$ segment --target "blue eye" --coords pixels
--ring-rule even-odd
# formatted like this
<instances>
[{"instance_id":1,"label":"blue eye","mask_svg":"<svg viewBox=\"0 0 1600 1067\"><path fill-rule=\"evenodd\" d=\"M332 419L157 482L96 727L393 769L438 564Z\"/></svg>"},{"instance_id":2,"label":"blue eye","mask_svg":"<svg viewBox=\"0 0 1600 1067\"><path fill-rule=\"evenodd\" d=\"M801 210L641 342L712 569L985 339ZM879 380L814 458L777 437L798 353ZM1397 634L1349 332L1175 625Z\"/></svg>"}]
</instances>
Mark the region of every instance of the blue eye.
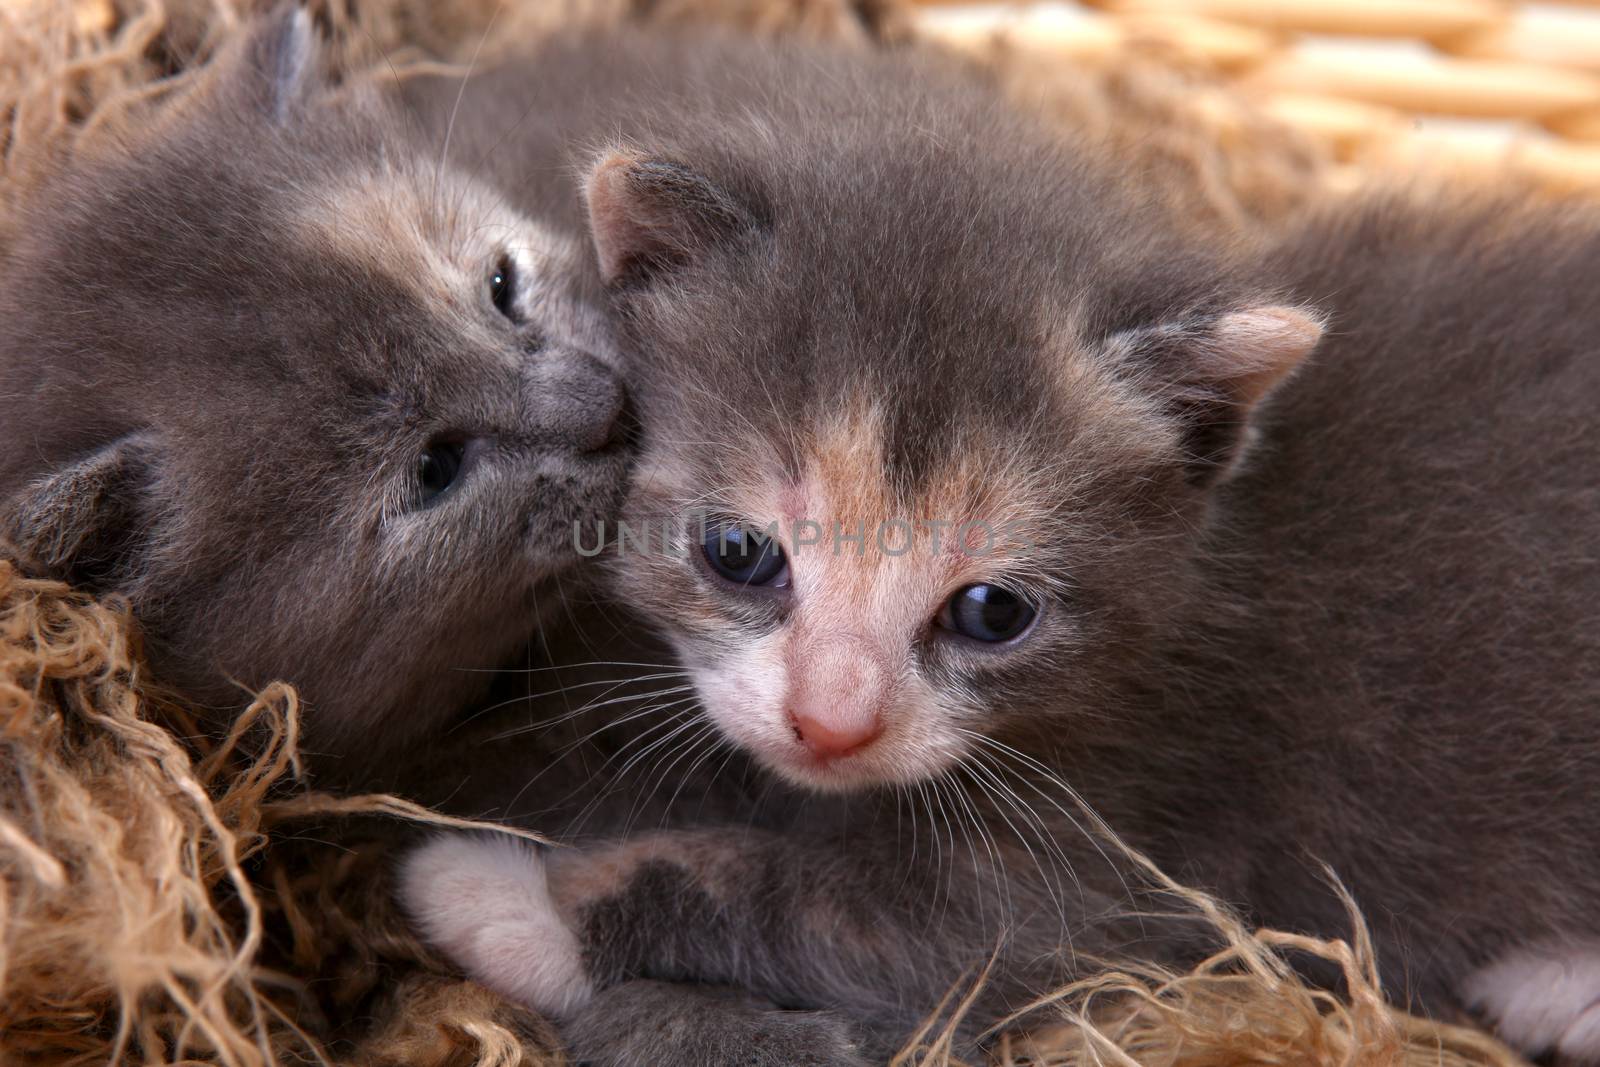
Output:
<instances>
[{"instance_id":1,"label":"blue eye","mask_svg":"<svg viewBox=\"0 0 1600 1067\"><path fill-rule=\"evenodd\" d=\"M746 586L770 586L778 583L787 573L787 561L782 549L771 539L760 532L744 526L729 526L708 528L703 545L705 559L715 573L731 582Z\"/></svg>"},{"instance_id":2,"label":"blue eye","mask_svg":"<svg viewBox=\"0 0 1600 1067\"><path fill-rule=\"evenodd\" d=\"M948 601L938 617L939 624L968 638L987 643L1001 643L1018 637L1027 631L1037 616L1037 608L1009 589L994 584L974 584L957 591Z\"/></svg>"}]
</instances>

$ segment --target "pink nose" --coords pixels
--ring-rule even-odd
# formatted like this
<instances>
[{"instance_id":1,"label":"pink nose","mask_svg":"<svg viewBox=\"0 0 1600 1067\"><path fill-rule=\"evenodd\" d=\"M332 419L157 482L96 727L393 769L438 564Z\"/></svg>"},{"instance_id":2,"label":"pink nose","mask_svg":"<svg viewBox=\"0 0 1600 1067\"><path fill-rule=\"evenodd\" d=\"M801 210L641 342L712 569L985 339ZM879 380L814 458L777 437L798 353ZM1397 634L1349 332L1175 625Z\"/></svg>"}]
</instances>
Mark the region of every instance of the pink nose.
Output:
<instances>
[{"instance_id":1,"label":"pink nose","mask_svg":"<svg viewBox=\"0 0 1600 1067\"><path fill-rule=\"evenodd\" d=\"M790 712L791 722L799 738L816 757L829 759L847 756L867 746L882 733L882 726L876 715L855 722L841 723L826 723L797 712Z\"/></svg>"}]
</instances>

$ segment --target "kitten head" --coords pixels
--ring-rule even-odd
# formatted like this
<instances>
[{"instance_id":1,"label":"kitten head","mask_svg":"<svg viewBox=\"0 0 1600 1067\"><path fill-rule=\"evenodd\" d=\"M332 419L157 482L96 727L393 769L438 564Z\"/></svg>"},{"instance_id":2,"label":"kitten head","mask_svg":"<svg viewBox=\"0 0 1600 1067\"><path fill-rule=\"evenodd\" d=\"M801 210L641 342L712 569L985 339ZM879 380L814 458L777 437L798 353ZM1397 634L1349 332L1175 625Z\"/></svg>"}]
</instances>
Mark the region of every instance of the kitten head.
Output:
<instances>
[{"instance_id":1,"label":"kitten head","mask_svg":"<svg viewBox=\"0 0 1600 1067\"><path fill-rule=\"evenodd\" d=\"M1319 319L1234 279L1211 254L1164 239L1120 180L1044 138L973 89L926 89L893 65L882 75L829 70L814 111L756 91L748 126L718 129L718 141L625 145L600 157L585 186L597 256L637 359L645 439L615 568L620 594L645 607L692 671L704 710L723 732L787 779L824 790L909 782L939 774L1021 721L1043 723L1065 742L1104 731L1145 650L1190 596L1192 560L1211 494L1244 454L1251 411L1317 342ZM870 112L830 99L835 90L875 101Z\"/></svg>"},{"instance_id":2,"label":"kitten head","mask_svg":"<svg viewBox=\"0 0 1600 1067\"><path fill-rule=\"evenodd\" d=\"M462 669L498 666L532 634L542 584L573 559L570 523L609 513L622 489L626 458L616 430L622 398L602 320L579 286L584 251L525 217L469 175L440 166L442 130L417 130L377 85L327 82L308 19L296 10L245 33L150 130L76 163L31 210L2 259L6 284L0 296L0 530L44 566L90 589L129 595L151 635L160 673L202 698L237 704L236 684L293 681L308 702L315 746L339 749L360 733L365 753L471 701L481 676Z\"/></svg>"}]
</instances>

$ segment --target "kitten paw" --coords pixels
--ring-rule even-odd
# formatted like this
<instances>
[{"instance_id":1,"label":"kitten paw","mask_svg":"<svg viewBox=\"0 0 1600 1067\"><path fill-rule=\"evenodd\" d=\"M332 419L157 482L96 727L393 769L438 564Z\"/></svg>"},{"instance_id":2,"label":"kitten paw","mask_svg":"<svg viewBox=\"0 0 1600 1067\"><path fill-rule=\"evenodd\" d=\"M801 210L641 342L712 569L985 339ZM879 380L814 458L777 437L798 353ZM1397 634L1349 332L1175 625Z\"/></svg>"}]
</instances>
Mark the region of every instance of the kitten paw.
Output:
<instances>
[{"instance_id":1,"label":"kitten paw","mask_svg":"<svg viewBox=\"0 0 1600 1067\"><path fill-rule=\"evenodd\" d=\"M578 939L561 917L548 889L545 857L539 848L509 836L454 834L442 836L412 851L404 860L400 874L400 900L424 938L478 983L543 1014L561 1019L572 1014L593 997L593 986L586 972Z\"/></svg>"},{"instance_id":2,"label":"kitten paw","mask_svg":"<svg viewBox=\"0 0 1600 1067\"><path fill-rule=\"evenodd\" d=\"M1600 1065L1600 945L1552 945L1520 949L1473 973L1461 987L1467 1003L1495 1025L1498 1037L1529 1056L1553 1052L1565 1064Z\"/></svg>"},{"instance_id":3,"label":"kitten paw","mask_svg":"<svg viewBox=\"0 0 1600 1067\"><path fill-rule=\"evenodd\" d=\"M783 1011L747 995L725 989L635 979L604 990L562 1027L576 1061L592 1067L868 1067L869 1063L843 1019L828 1012Z\"/></svg>"}]
</instances>

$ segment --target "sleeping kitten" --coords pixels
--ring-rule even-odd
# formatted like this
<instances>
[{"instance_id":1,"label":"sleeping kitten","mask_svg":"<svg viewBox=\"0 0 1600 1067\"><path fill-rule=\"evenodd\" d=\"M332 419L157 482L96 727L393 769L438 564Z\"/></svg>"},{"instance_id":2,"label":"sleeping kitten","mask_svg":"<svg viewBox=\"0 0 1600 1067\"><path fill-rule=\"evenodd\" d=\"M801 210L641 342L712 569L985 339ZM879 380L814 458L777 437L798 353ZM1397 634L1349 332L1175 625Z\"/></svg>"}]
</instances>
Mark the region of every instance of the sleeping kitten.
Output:
<instances>
[{"instance_id":1,"label":"sleeping kitten","mask_svg":"<svg viewBox=\"0 0 1600 1067\"><path fill-rule=\"evenodd\" d=\"M153 127L77 163L30 206L0 264L0 532L44 569L98 592L127 595L149 635L156 673L200 701L237 708L241 688L291 680L308 703L312 750L345 754L338 773L355 777L483 693L488 675L461 669L502 666L536 631L551 576L574 561L569 524L609 515L621 491L627 456L617 430L622 398L605 325L583 283L582 250L463 167L441 165L447 124L419 125L390 91L362 82L327 85L308 16L290 9L241 36Z\"/></svg>"},{"instance_id":2,"label":"sleeping kitten","mask_svg":"<svg viewBox=\"0 0 1600 1067\"><path fill-rule=\"evenodd\" d=\"M1600 305L1582 282L1600 268L1600 221L1589 211L1466 202L1424 207L1396 198L1333 206L1269 248L1244 254L1187 243L1145 208L1135 181L1086 146L1062 146L959 78L894 59L785 48L722 58L707 44L711 77L658 93L589 133L609 140L581 180L597 261L635 365L645 437L627 519L668 533L665 544L617 546L614 593L657 625L685 666L707 722L781 781L821 795L815 820L804 809L545 854L485 839L447 838L417 851L404 870L405 900L431 938L477 979L565 1020L581 1057L593 1063L731 1063L760 1052L661 981L727 983L781 1007L829 1010L850 1021L843 1039L817 1043L814 1062L857 1063L906 1037L916 1019L1009 933L965 1033L970 1037L1074 968L1073 950L1199 951L1182 930L1121 928L1119 871L1087 842L1093 812L1178 878L1220 892L1260 923L1340 937L1348 922L1317 864L1330 863L1373 922L1384 978L1398 1003L1441 1014L1476 1008L1523 1048L1597 1063L1600 732L1600 422ZM636 43L611 73L629 90L671 66ZM921 848L894 803L908 788L922 793ZM559 48L527 69L574 65ZM1055 883L1068 863L1085 884Z\"/></svg>"}]
</instances>

